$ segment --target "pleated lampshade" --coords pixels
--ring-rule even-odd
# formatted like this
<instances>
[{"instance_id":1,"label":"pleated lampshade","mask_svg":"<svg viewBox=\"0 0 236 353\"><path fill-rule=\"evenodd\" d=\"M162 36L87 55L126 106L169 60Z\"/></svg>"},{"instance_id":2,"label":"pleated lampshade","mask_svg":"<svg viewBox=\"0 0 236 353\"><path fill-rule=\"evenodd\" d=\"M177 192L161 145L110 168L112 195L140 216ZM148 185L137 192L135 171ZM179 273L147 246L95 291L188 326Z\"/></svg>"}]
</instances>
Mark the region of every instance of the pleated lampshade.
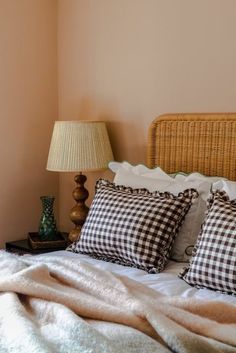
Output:
<instances>
[{"instance_id":1,"label":"pleated lampshade","mask_svg":"<svg viewBox=\"0 0 236 353\"><path fill-rule=\"evenodd\" d=\"M113 160L113 156L105 122L99 121L56 121L54 127L49 152L47 164L47 170L62 172L74 172L95 171L105 169L107 168L109 161Z\"/></svg>"}]
</instances>

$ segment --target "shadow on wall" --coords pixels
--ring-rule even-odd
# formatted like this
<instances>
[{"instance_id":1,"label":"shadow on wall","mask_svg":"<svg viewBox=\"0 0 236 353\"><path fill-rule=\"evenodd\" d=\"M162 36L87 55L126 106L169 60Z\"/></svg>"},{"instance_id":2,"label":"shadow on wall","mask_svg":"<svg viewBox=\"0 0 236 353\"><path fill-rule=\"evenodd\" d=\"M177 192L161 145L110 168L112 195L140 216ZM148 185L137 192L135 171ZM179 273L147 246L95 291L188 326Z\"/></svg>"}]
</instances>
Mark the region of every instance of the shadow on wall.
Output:
<instances>
[{"instance_id":1,"label":"shadow on wall","mask_svg":"<svg viewBox=\"0 0 236 353\"><path fill-rule=\"evenodd\" d=\"M139 124L139 116L125 116L120 113L115 102L98 102L94 99L89 97L83 97L79 102L77 119L86 120L100 120L106 122L108 131L115 160L120 161L126 160L132 163L146 163L147 134L148 132L144 130L143 125Z\"/></svg>"},{"instance_id":2,"label":"shadow on wall","mask_svg":"<svg viewBox=\"0 0 236 353\"><path fill-rule=\"evenodd\" d=\"M120 161L125 160L135 164L138 163L145 163L146 159L146 147L145 143L144 138L142 138L143 133L139 127L134 123L126 121L110 121L103 119L107 122L107 126L115 160Z\"/></svg>"}]
</instances>

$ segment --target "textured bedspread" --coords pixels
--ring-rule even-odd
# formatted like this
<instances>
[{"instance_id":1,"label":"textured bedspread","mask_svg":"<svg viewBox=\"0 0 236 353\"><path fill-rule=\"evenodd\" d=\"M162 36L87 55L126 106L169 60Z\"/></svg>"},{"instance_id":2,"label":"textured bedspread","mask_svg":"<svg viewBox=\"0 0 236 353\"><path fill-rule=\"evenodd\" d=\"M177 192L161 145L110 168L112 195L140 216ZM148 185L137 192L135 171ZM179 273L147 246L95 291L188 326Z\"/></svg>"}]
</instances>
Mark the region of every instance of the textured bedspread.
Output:
<instances>
[{"instance_id":1,"label":"textured bedspread","mask_svg":"<svg viewBox=\"0 0 236 353\"><path fill-rule=\"evenodd\" d=\"M92 353L96 352L107 353L164 353L169 352L190 353L236 352L236 307L220 302L209 302L193 299L167 298L148 288L125 277L120 277L94 267L88 264L54 256L30 257L18 257L1 251L0 256L0 353L19 353L23 352L40 353L46 352L71 353L75 352Z\"/></svg>"}]
</instances>

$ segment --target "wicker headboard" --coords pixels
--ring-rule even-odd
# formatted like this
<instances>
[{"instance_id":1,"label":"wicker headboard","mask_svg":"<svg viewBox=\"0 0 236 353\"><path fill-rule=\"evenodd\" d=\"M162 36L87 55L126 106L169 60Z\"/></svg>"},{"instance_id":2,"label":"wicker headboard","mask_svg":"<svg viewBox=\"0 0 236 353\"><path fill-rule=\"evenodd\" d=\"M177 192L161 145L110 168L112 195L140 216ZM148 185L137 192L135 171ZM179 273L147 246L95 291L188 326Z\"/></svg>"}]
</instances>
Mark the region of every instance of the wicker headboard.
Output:
<instances>
[{"instance_id":1,"label":"wicker headboard","mask_svg":"<svg viewBox=\"0 0 236 353\"><path fill-rule=\"evenodd\" d=\"M171 173L178 171L183 171L187 173L195 171L211 176L223 176L232 180L236 180L236 113L212 114L174 114L162 115L154 120L151 125L149 130L148 145L148 166L152 168L158 165L162 167L166 172Z\"/></svg>"}]
</instances>

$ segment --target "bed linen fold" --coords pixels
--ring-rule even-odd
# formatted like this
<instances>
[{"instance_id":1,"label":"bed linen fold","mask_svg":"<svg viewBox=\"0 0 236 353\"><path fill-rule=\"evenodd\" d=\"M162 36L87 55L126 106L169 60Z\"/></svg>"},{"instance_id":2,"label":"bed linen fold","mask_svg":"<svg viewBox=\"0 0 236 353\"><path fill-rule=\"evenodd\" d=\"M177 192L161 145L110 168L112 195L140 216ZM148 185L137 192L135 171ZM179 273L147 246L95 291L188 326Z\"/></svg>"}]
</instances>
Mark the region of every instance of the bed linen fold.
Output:
<instances>
[{"instance_id":1,"label":"bed linen fold","mask_svg":"<svg viewBox=\"0 0 236 353\"><path fill-rule=\"evenodd\" d=\"M197 353L236 352L236 307L219 301L208 301L196 299L187 299L175 297L166 297L155 291L129 278L96 268L88 263L58 256L26 256L21 257L0 251L0 353L18 353L22 352L49 353L55 352L62 353L72 352L85 353L119 353L124 351L128 353L154 352L163 353L173 352L182 353Z\"/></svg>"}]
</instances>

